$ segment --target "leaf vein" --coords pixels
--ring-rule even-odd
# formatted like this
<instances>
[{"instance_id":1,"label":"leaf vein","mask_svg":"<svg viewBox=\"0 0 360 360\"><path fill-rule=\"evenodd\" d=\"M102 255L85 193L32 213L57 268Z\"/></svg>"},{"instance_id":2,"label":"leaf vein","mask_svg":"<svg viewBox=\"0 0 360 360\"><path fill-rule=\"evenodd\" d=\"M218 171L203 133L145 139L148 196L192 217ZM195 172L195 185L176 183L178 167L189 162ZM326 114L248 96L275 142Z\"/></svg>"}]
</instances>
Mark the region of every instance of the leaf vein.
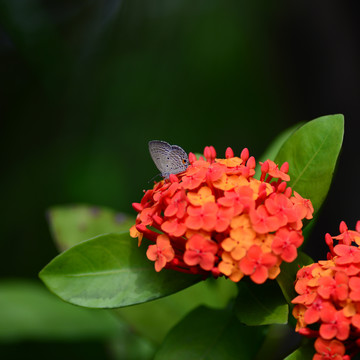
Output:
<instances>
[{"instance_id":1,"label":"leaf vein","mask_svg":"<svg viewBox=\"0 0 360 360\"><path fill-rule=\"evenodd\" d=\"M292 184L292 187L295 188L296 184L300 179L310 165L311 163L319 153L324 144L329 136L330 136L330 132L328 132L328 133L324 138L317 150L318 151L315 151L313 155L306 164L303 169L299 174L298 176Z\"/></svg>"}]
</instances>

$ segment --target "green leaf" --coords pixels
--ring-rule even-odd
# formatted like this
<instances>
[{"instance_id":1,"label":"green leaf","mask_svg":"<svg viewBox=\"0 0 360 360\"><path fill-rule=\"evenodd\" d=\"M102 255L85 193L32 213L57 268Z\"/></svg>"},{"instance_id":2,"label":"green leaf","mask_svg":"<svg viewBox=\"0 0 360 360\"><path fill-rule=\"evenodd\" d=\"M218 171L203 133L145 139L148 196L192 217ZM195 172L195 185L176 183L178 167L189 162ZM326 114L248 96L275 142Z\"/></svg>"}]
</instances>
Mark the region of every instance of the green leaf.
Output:
<instances>
[{"instance_id":1,"label":"green leaf","mask_svg":"<svg viewBox=\"0 0 360 360\"><path fill-rule=\"evenodd\" d=\"M291 300L297 295L294 288L294 283L296 279L296 275L299 269L304 266L308 265L314 262L308 255L298 250L298 257L291 263L283 262L281 266L281 273L277 276L276 280L280 287L287 302L291 305Z\"/></svg>"},{"instance_id":2,"label":"green leaf","mask_svg":"<svg viewBox=\"0 0 360 360\"><path fill-rule=\"evenodd\" d=\"M307 344L305 345L300 347L291 354L284 359L285 360L312 360L315 353L315 351L313 345L314 344Z\"/></svg>"},{"instance_id":3,"label":"green leaf","mask_svg":"<svg viewBox=\"0 0 360 360\"><path fill-rule=\"evenodd\" d=\"M51 232L59 249L62 251L75 245L80 242L94 237L101 234L129 231L130 227L135 223L135 219L130 218L109 208L103 207L84 205L69 205L67 206L57 206L50 209L47 214Z\"/></svg>"},{"instance_id":4,"label":"green leaf","mask_svg":"<svg viewBox=\"0 0 360 360\"><path fill-rule=\"evenodd\" d=\"M280 324L286 324L288 319L288 306L279 287L275 281L268 281L263 284L259 285L249 281L240 281L238 284L239 293L235 303L235 312L239 321L247 325L257 325Z\"/></svg>"},{"instance_id":5,"label":"green leaf","mask_svg":"<svg viewBox=\"0 0 360 360\"><path fill-rule=\"evenodd\" d=\"M76 341L90 339L106 339L112 337L123 335L126 327L112 316L109 312L102 310L81 308L65 303L51 293L39 282L27 280L17 280L3 280L0 284L0 342L36 340Z\"/></svg>"},{"instance_id":6,"label":"green leaf","mask_svg":"<svg viewBox=\"0 0 360 360\"><path fill-rule=\"evenodd\" d=\"M56 257L40 272L39 276L49 289L64 300L77 305L98 308L115 308L144 302L168 295L183 289L199 281L199 277L168 270L164 270L158 273L154 269L154 264L146 258L145 253L146 245L150 243L145 240L139 249L137 245L137 240L130 238L128 232L120 234L108 234L99 236L74 246Z\"/></svg>"},{"instance_id":7,"label":"green leaf","mask_svg":"<svg viewBox=\"0 0 360 360\"><path fill-rule=\"evenodd\" d=\"M290 180L289 185L303 197L311 200L315 211L318 211L326 196L329 189L342 143L344 130L344 120L343 115L331 115L321 117L309 122L293 133L283 145L276 156L275 162L280 165L286 161L289 163L289 170Z\"/></svg>"},{"instance_id":8,"label":"green leaf","mask_svg":"<svg viewBox=\"0 0 360 360\"><path fill-rule=\"evenodd\" d=\"M178 324L168 334L159 350L155 356L155 360L200 359L214 360L253 359L257 351L263 340L265 328L261 327L248 327L240 323L230 310L217 310L211 309L201 306L190 313Z\"/></svg>"},{"instance_id":9,"label":"green leaf","mask_svg":"<svg viewBox=\"0 0 360 360\"><path fill-rule=\"evenodd\" d=\"M122 308L114 310L122 318L137 332L156 343L161 343L168 332L174 326L188 313L200 305L204 305L215 308L225 308L231 299L236 297L237 291L237 287L235 283L225 278L219 278L216 280L209 278L182 291L166 297L157 300L134 306Z\"/></svg>"},{"instance_id":10,"label":"green leaf","mask_svg":"<svg viewBox=\"0 0 360 360\"><path fill-rule=\"evenodd\" d=\"M264 162L268 159L274 161L280 149L285 142L293 133L296 130L301 126L303 125L303 123L299 123L282 132L275 138L267 148L259 159L260 162ZM257 160L256 173L256 178L259 179L261 175L260 165Z\"/></svg>"}]
</instances>

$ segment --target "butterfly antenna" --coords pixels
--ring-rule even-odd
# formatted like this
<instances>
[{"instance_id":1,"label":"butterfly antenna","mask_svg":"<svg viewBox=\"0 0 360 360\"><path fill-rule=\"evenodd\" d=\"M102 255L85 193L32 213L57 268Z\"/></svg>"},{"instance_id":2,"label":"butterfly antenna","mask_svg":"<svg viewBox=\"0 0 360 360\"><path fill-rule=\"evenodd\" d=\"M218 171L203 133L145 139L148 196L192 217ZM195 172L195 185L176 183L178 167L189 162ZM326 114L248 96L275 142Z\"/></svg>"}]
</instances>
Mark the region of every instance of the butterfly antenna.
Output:
<instances>
[{"instance_id":1,"label":"butterfly antenna","mask_svg":"<svg viewBox=\"0 0 360 360\"><path fill-rule=\"evenodd\" d=\"M148 181L148 183L152 182L156 177L161 176L160 172L159 174L157 174Z\"/></svg>"}]
</instances>

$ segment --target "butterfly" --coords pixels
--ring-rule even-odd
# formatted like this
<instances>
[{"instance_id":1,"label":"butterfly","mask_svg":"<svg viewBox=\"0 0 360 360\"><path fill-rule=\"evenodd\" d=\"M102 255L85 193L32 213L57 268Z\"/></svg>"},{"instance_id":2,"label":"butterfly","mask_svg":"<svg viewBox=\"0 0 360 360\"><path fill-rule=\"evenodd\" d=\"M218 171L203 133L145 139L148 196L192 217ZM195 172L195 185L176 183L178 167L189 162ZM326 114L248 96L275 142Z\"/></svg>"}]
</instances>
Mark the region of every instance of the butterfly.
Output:
<instances>
[{"instance_id":1,"label":"butterfly","mask_svg":"<svg viewBox=\"0 0 360 360\"><path fill-rule=\"evenodd\" d=\"M175 145L171 145L164 141L154 140L149 142L149 151L152 158L156 166L161 173L161 176L165 178L169 178L170 174L177 174L182 172L186 170L189 164L188 154L179 146Z\"/></svg>"}]
</instances>

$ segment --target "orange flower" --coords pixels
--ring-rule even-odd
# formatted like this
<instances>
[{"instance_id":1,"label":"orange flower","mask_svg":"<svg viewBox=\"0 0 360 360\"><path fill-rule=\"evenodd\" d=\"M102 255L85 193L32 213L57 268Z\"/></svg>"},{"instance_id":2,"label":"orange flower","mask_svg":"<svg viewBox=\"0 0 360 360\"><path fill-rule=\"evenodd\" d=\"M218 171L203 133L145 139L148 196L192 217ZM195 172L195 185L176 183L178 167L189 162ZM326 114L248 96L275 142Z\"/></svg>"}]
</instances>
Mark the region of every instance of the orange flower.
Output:
<instances>
[{"instance_id":1,"label":"orange flower","mask_svg":"<svg viewBox=\"0 0 360 360\"><path fill-rule=\"evenodd\" d=\"M310 218L313 211L310 200L304 199L298 194L294 195L285 182L289 180L287 162L280 168L270 160L263 163L260 181L254 178L256 162L247 149L243 150L239 156L235 156L231 147L226 150L225 159L216 158L215 149L211 146L204 149L204 157L197 159L193 153L188 154L190 164L184 172L176 175L171 174L168 179L155 183L153 189L145 191L141 203L134 203L133 207L138 213L135 226L131 228L130 235L137 238L140 246L142 236L157 244L150 245L147 253L148 259L155 262L156 271L166 268L187 273L200 274L204 276L225 276L235 282L239 281L245 276L249 276L255 283L261 283L268 279L273 279L279 274L281 261L293 261L303 240L301 229L303 218ZM158 236L163 233L164 238Z\"/></svg>"}]
</instances>

